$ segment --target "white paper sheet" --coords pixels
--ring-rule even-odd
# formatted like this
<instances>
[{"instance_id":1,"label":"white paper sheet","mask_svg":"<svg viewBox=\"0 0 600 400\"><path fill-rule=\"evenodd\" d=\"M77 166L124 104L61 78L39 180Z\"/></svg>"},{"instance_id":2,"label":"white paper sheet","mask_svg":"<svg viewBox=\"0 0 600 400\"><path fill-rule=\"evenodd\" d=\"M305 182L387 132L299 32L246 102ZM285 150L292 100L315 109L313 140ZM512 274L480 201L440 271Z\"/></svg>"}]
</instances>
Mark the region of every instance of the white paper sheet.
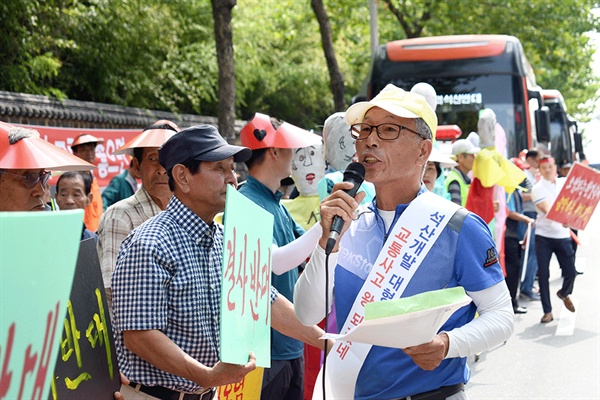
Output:
<instances>
[{"instance_id":1,"label":"white paper sheet","mask_svg":"<svg viewBox=\"0 0 600 400\"><path fill-rule=\"evenodd\" d=\"M405 314L371 320L366 320L352 330L345 334L326 333L322 338L340 339L352 342L366 343L381 346L396 348L405 348L430 342L435 336L441 327L455 311L471 302L471 298L465 294L460 300L451 304Z\"/></svg>"}]
</instances>

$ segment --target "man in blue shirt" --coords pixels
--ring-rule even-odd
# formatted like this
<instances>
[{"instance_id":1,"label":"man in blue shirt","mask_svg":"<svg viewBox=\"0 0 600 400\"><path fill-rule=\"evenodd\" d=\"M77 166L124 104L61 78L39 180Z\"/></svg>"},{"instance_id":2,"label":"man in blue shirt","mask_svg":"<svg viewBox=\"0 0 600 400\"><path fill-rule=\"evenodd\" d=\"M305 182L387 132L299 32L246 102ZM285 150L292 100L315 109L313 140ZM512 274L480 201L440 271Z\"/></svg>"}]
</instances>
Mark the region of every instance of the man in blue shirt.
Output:
<instances>
[{"instance_id":1,"label":"man in blue shirt","mask_svg":"<svg viewBox=\"0 0 600 400\"><path fill-rule=\"evenodd\" d=\"M431 152L438 118L422 96L405 91L390 84L369 102L357 102L346 111L345 117L355 139L358 160L366 168L365 179L375 184L376 196L372 203L355 211L363 197L359 192L354 199L344 191L353 186L348 182L337 183L333 192L321 205L323 234L296 286L294 304L297 315L307 326L324 317L326 304L334 304L339 332L345 333L362 322L366 303L400 298L447 288L462 287L473 302L459 309L434 333L431 341L402 348L385 347L374 344L338 340L327 358L326 381L327 398L382 399L468 399L463 387L470 375L466 357L508 340L514 328L514 316L509 295L489 229L479 217L461 207L427 191L422 182L423 172ZM329 257L329 277L325 276L326 249L330 238L330 227L335 216L342 217L345 225Z\"/></svg>"},{"instance_id":2,"label":"man in blue shirt","mask_svg":"<svg viewBox=\"0 0 600 400\"><path fill-rule=\"evenodd\" d=\"M246 162L249 175L245 183L239 188L240 192L274 216L273 243L280 247L293 241L304 233L304 229L295 221L287 210L281 203L283 193L278 190L281 180L291 175L292 149L307 147L322 142L320 137L287 123L282 124L275 127L269 117L263 114L258 114L240 131L241 144L252 149L252 155ZM272 330L271 355L271 368L264 371L261 399L302 400L304 386L303 343ZM292 300L294 287L298 277L298 267L294 268L280 275L272 274L272 285L287 299Z\"/></svg>"}]
</instances>

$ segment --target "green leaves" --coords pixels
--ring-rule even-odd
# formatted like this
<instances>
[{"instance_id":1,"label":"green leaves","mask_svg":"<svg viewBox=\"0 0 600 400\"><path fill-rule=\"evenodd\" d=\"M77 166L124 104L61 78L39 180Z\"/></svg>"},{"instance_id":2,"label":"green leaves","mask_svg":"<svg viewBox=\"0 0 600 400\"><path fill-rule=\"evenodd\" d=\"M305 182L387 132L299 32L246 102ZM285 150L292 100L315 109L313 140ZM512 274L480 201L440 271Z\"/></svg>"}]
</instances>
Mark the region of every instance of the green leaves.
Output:
<instances>
[{"instance_id":1,"label":"green leaves","mask_svg":"<svg viewBox=\"0 0 600 400\"><path fill-rule=\"evenodd\" d=\"M207 0L27 0L3 0L0 4L0 90L16 91L185 113L216 115L218 68L214 38L211 3ZM380 0L378 21L380 43L415 35L425 36L472 33L497 33L515 35L521 40L541 87L559 89L567 101L570 112L581 119L585 118L600 85L590 66L593 50L585 33L596 28L599 22L589 13L596 2L590 0L530 1L410 0ZM317 21L308 1L282 0L245 0L237 2L233 15L233 34L236 77L236 117L246 119L259 111L307 128L318 126L333 112L333 99ZM323 0L331 24L337 61L345 80L346 104L358 92L368 72L370 61L369 2L364 0Z\"/></svg>"}]
</instances>

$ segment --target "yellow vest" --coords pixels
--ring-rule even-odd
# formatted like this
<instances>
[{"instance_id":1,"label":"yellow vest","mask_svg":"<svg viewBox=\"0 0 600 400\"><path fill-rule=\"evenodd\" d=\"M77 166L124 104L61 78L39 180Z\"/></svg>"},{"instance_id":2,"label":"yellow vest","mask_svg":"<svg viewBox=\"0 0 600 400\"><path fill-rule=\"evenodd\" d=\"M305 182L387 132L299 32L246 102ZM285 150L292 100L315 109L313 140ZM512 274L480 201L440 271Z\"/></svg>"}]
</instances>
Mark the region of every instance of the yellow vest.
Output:
<instances>
[{"instance_id":1,"label":"yellow vest","mask_svg":"<svg viewBox=\"0 0 600 400\"><path fill-rule=\"evenodd\" d=\"M466 203L470 185L465 182L460 172L454 168L449 171L445 181L445 187L447 192L449 185L452 181L457 181L460 187L461 201L461 205L464 207Z\"/></svg>"}]
</instances>

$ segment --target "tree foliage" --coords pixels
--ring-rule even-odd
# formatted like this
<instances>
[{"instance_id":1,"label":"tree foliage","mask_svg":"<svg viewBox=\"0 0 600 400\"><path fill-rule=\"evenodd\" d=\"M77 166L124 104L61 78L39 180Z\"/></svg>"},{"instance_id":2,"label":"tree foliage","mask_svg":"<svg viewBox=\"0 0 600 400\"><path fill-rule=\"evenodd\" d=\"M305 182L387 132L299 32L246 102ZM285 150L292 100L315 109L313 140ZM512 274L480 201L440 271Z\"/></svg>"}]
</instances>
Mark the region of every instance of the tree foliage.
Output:
<instances>
[{"instance_id":1,"label":"tree foliage","mask_svg":"<svg viewBox=\"0 0 600 400\"><path fill-rule=\"evenodd\" d=\"M406 18L405 34L387 40L399 39L409 37L412 32L419 32L421 36L429 36L459 34L506 34L518 37L523 45L526 54L535 71L537 82L542 88L557 89L564 95L570 112L582 118L593 111L584 105L587 100L597 98L596 93L600 87L598 78L590 66L595 49L591 47L586 32L597 30L599 21L592 15L591 10L598 7L598 2L589 0L562 0L558 3L539 0L522 1L518 0L508 0L500 2L490 0L475 2L468 0L448 0L441 2L426 0L384 0L385 6L391 10L387 17L396 16L392 9L399 9L404 14L409 14L413 10L421 10Z\"/></svg>"},{"instance_id":2,"label":"tree foliage","mask_svg":"<svg viewBox=\"0 0 600 400\"><path fill-rule=\"evenodd\" d=\"M0 89L185 113L217 115L219 65L215 43L211 0L5 0L0 3ZM591 68L593 50L585 33L598 28L598 22L589 11L597 5L593 0L563 0L559 2L507 0L503 2L459 0L380 0L379 33L381 43L409 37L473 33L497 33L514 35L521 40L541 86L561 90L571 113L585 118L590 111L582 105L591 99L595 100L599 82ZM335 108L318 24L309 1L281 0L243 0L234 7L232 22L235 64L236 116L247 120L256 112L263 112L307 128L318 126ZM368 0L322 0L329 20L337 63L344 79L346 105L359 90L368 72L371 60L370 49Z\"/></svg>"}]
</instances>

